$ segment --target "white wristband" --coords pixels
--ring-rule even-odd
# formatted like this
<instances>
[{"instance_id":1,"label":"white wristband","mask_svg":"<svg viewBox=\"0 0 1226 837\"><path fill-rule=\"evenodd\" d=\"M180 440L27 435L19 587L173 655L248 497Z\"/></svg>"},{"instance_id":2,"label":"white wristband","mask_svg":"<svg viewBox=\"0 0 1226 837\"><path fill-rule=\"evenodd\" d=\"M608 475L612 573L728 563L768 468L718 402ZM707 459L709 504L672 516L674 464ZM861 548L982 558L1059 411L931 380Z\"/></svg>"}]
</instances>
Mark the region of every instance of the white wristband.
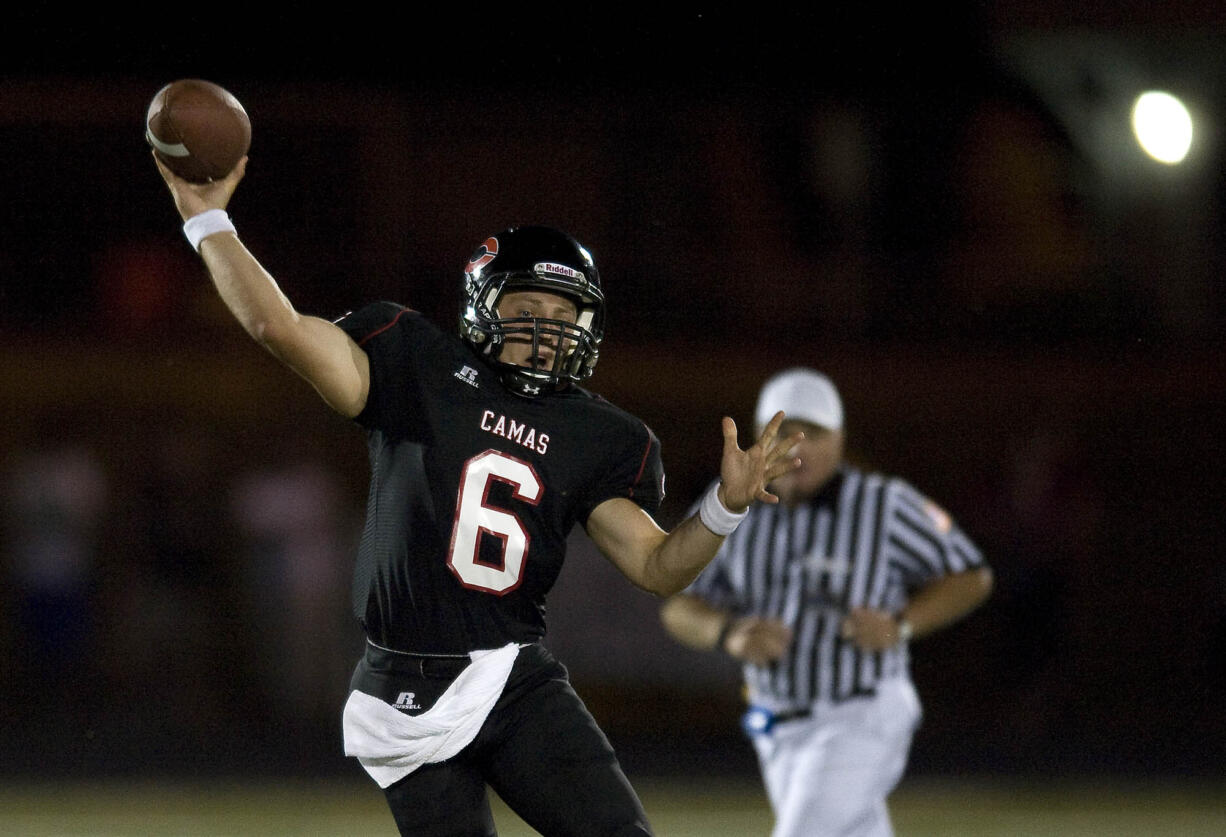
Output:
<instances>
[{"instance_id":1,"label":"white wristband","mask_svg":"<svg viewBox=\"0 0 1226 837\"><path fill-rule=\"evenodd\" d=\"M715 482L703 499L699 509L699 517L702 523L713 533L721 537L732 533L747 514L748 509L739 513L732 512L725 507L718 497L718 488L721 483Z\"/></svg>"},{"instance_id":2,"label":"white wristband","mask_svg":"<svg viewBox=\"0 0 1226 837\"><path fill-rule=\"evenodd\" d=\"M236 228L225 210L219 209L210 209L190 217L183 225L183 232L194 250L199 251L201 242L207 236L221 232L236 232Z\"/></svg>"}]
</instances>

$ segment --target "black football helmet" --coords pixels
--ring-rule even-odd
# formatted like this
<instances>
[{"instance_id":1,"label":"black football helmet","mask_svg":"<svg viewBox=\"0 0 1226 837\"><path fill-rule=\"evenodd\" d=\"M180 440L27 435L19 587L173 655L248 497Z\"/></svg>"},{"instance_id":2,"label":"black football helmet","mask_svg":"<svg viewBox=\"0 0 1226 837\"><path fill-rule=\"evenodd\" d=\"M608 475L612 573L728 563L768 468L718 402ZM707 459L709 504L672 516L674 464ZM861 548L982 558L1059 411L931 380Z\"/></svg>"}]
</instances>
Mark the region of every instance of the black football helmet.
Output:
<instances>
[{"instance_id":1,"label":"black football helmet","mask_svg":"<svg viewBox=\"0 0 1226 837\"><path fill-rule=\"evenodd\" d=\"M590 377L597 362L604 328L605 307L598 272L590 253L570 235L546 226L515 226L486 239L475 251L465 268L459 327L460 336L501 372L504 384L520 395L536 396ZM544 318L500 317L497 309L504 292L532 288L569 297L577 307L576 323ZM537 347L543 342L559 347L551 362L529 367L508 363L499 359L508 336L532 340L532 357L538 357Z\"/></svg>"}]
</instances>

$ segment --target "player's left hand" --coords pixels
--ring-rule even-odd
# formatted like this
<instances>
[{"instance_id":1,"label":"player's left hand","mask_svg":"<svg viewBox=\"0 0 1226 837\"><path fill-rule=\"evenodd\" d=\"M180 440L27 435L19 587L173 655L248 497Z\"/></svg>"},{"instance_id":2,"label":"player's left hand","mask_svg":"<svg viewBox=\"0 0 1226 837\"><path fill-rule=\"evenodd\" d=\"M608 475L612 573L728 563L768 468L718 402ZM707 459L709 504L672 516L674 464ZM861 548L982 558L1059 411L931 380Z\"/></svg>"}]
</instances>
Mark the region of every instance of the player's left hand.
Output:
<instances>
[{"instance_id":1,"label":"player's left hand","mask_svg":"<svg viewBox=\"0 0 1226 837\"><path fill-rule=\"evenodd\" d=\"M898 623L893 614L884 611L866 608L853 608L843 621L841 633L843 638L852 642L862 651L881 651L897 645L901 640Z\"/></svg>"},{"instance_id":2,"label":"player's left hand","mask_svg":"<svg viewBox=\"0 0 1226 837\"><path fill-rule=\"evenodd\" d=\"M786 415L781 410L772 418L755 444L745 450L739 449L736 424L730 417L724 417L722 424L724 444L721 466L721 484L719 488L719 498L726 508L735 513L743 512L752 502L778 503L778 497L767 490L768 483L801 465L800 459L790 453L805 436L798 432L783 440L778 439L778 430Z\"/></svg>"}]
</instances>

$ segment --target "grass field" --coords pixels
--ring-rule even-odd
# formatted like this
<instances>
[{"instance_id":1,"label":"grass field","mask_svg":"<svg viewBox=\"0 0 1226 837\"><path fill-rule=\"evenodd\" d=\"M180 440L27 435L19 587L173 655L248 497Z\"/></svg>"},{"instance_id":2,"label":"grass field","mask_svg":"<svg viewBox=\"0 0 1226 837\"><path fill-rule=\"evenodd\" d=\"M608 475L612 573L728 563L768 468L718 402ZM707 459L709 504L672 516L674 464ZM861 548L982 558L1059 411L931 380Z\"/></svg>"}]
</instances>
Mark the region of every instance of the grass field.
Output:
<instances>
[{"instance_id":1,"label":"grass field","mask_svg":"<svg viewBox=\"0 0 1226 837\"><path fill-rule=\"evenodd\" d=\"M111 783L23 785L11 782L0 788L0 834L35 837L85 835L219 835L272 837L276 835L363 835L395 837L396 831L377 788L367 781L275 784L263 780L188 784ZM917 780L905 782L891 801L898 837L1036 836L1195 837L1226 834L1226 784L1023 784L954 783ZM659 837L695 837L769 835L771 816L764 797L755 782L734 783L722 780L706 782L639 781L640 792ZM495 800L495 812L502 837L525 837L536 834Z\"/></svg>"}]
</instances>

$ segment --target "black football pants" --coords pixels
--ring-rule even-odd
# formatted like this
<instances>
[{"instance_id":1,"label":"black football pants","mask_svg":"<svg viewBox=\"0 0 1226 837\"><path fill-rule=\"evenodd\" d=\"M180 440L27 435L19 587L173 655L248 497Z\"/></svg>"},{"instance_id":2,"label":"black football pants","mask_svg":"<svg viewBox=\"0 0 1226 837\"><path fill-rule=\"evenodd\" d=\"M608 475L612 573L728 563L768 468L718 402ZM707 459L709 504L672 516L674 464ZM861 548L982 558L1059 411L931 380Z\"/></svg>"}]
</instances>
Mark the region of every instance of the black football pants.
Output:
<instances>
[{"instance_id":1,"label":"black football pants","mask_svg":"<svg viewBox=\"0 0 1226 837\"><path fill-rule=\"evenodd\" d=\"M644 809L621 769L611 745L569 683L566 669L538 644L521 649L503 693L474 741L449 761L424 766L384 790L401 835L485 837L496 834L486 792L487 783L528 824L545 837L583 836L638 837L651 834ZM358 666L352 686L392 702L398 693L413 692L432 703L456 672L431 676L430 668L374 651Z\"/></svg>"}]
</instances>

